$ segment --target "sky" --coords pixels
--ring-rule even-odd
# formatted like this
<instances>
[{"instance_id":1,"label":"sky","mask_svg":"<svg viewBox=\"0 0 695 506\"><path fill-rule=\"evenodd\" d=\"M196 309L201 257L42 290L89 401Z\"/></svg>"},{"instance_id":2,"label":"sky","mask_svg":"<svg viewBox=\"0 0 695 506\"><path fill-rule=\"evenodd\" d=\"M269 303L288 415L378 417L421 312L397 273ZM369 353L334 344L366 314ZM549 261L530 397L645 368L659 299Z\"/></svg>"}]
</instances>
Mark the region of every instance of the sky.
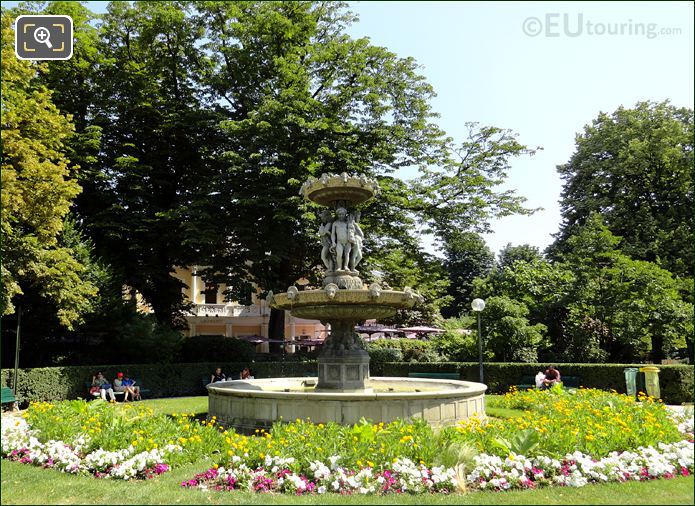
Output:
<instances>
[{"instance_id":1,"label":"sky","mask_svg":"<svg viewBox=\"0 0 695 506\"><path fill-rule=\"evenodd\" d=\"M431 104L440 115L438 123L454 140L462 140L466 134L465 123L472 121L514 130L523 144L543 147L535 156L514 159L504 189L512 189L527 198L526 207L542 209L529 216L506 217L492 222L492 232L484 237L495 253L508 243L516 245L528 243L543 249L551 243L561 221L559 204L562 182L556 171L556 166L567 162L573 153L575 135L602 112L611 113L621 106L630 107L639 101L670 100L673 105L694 108L693 2L380 2L350 2L350 7L361 19L348 30L352 37L369 37L373 44L384 46L401 57L412 56L422 66L421 71L438 94ZM104 12L106 2L86 2L94 12ZM18 2L3 2L3 6L13 7ZM402 177L412 177L413 173L401 172Z\"/></svg>"}]
</instances>

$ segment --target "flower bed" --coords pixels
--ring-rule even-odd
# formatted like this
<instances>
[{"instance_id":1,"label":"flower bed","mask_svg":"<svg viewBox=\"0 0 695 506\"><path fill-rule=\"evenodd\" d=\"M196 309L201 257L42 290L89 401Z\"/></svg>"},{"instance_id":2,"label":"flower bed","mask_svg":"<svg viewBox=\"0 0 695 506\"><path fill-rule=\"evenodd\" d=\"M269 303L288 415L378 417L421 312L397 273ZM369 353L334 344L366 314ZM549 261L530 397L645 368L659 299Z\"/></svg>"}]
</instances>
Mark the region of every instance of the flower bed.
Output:
<instances>
[{"instance_id":1,"label":"flower bed","mask_svg":"<svg viewBox=\"0 0 695 506\"><path fill-rule=\"evenodd\" d=\"M574 391L557 388L550 390L532 390L508 393L497 403L497 407L526 410L524 416L505 419L488 419L472 418L457 427L455 432L447 434L452 441L467 442L476 446L479 450L505 457L511 452L519 453L529 456L544 454L558 459L577 450L595 457L603 457L615 451L622 451L680 441L684 437L666 407L658 401L646 396L641 397L641 402L636 402L634 398L626 395L591 389L581 389Z\"/></svg>"},{"instance_id":2,"label":"flower bed","mask_svg":"<svg viewBox=\"0 0 695 506\"><path fill-rule=\"evenodd\" d=\"M147 479L168 471L170 467L164 461L169 454L182 450L178 445L169 445L161 449L154 449L136 453L134 446L115 451L108 451L101 449L86 453L85 449L89 444L89 437L84 435L78 437L69 444L63 441L51 440L42 442L37 439L38 431L30 429L25 420L18 420L13 423L2 424L2 457L22 463L57 469L62 472L76 474L91 474L99 478L134 479Z\"/></svg>"},{"instance_id":3,"label":"flower bed","mask_svg":"<svg viewBox=\"0 0 695 506\"><path fill-rule=\"evenodd\" d=\"M423 421L374 423L364 420L353 426L311 423L308 419L276 424L269 432L258 430L250 437L218 426L215 420L199 421L187 414L155 415L142 405L116 405L99 401L87 402L34 403L19 421L2 424L2 457L24 463L55 468L65 472L120 479L147 479L167 471L171 466L213 458L216 465L181 484L185 487L219 490L245 490L302 494L334 492L345 494L444 493L469 489L502 490L550 485L577 486L598 482L666 478L693 473L693 414L674 416L660 403L645 397L640 404L622 395L591 390L580 390L573 394L561 391L511 393L500 401L502 407L526 409L524 418L473 420L436 432Z\"/></svg>"}]
</instances>

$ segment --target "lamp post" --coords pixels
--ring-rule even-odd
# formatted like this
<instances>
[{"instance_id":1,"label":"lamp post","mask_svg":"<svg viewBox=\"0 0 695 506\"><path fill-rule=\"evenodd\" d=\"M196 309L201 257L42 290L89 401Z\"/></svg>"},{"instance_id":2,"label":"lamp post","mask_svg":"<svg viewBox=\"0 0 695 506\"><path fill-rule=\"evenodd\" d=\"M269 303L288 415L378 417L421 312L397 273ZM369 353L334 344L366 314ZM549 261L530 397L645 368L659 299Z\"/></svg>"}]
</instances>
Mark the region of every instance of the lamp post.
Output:
<instances>
[{"instance_id":1,"label":"lamp post","mask_svg":"<svg viewBox=\"0 0 695 506\"><path fill-rule=\"evenodd\" d=\"M481 299L474 299L471 304L473 311L477 313L478 325L478 336L479 358L479 379L482 384L484 382L483 363L483 347L482 342L481 321L481 317L480 313L485 307L485 301Z\"/></svg>"}]
</instances>

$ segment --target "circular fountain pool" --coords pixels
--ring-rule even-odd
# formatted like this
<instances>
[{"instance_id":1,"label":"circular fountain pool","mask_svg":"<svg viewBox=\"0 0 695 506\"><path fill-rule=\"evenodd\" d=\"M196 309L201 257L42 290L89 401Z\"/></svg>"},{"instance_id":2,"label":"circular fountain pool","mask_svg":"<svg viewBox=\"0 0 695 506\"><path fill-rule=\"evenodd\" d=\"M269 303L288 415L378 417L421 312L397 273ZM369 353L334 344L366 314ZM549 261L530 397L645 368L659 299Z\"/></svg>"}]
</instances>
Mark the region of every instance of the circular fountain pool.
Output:
<instances>
[{"instance_id":1,"label":"circular fountain pool","mask_svg":"<svg viewBox=\"0 0 695 506\"><path fill-rule=\"evenodd\" d=\"M331 421L344 424L356 424L362 417L377 422L388 422L398 419L422 418L434 426L450 425L476 414L483 417L485 413L484 393L487 387L483 384L463 381L396 377L371 377L366 379L366 389L353 391L316 390L317 378L294 377L228 381L210 384L207 388L209 392L209 416L215 416L224 426L231 426L241 430L270 427L275 421L290 421L309 418L313 423L325 423Z\"/></svg>"}]
</instances>

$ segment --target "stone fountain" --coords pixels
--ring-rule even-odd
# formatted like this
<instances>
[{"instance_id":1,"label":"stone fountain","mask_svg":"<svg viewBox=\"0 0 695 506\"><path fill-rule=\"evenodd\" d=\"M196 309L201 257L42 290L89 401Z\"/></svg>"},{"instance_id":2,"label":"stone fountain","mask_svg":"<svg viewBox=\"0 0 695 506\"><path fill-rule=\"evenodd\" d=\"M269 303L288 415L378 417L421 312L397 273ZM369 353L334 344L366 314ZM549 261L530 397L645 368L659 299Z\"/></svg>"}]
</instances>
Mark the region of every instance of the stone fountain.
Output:
<instances>
[{"instance_id":1,"label":"stone fountain","mask_svg":"<svg viewBox=\"0 0 695 506\"><path fill-rule=\"evenodd\" d=\"M278 419L289 420L308 417L317 422L355 423L362 417L385 422L398 418L423 417L434 425L450 424L476 413L484 415L484 385L465 381L397 378L369 378L369 356L353 327L369 319L380 319L394 315L400 309L410 309L423 298L408 286L399 292L377 282L365 287L357 269L362 257L363 232L360 227L360 206L380 193L378 183L364 176L343 175L323 174L319 179L311 178L300 188L300 196L327 208L322 214L319 234L322 244L321 258L326 268L321 289L300 290L292 285L283 293L268 295L267 302L271 307L290 311L296 317L319 320L331 328L318 359L318 379L296 378L282 378L230 381L208 385L210 414L230 425L245 429L268 426Z\"/></svg>"}]
</instances>

